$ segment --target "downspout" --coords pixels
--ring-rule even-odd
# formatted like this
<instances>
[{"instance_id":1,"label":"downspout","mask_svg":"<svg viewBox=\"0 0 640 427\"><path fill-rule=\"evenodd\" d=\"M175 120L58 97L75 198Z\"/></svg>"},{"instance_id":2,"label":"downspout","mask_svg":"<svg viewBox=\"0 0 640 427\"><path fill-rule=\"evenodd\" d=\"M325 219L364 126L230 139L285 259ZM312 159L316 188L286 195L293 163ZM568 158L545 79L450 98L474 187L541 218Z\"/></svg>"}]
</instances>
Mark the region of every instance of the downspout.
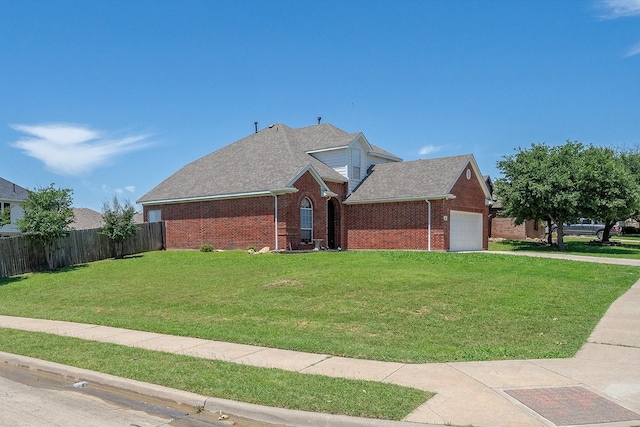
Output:
<instances>
[{"instance_id":1,"label":"downspout","mask_svg":"<svg viewBox=\"0 0 640 427\"><path fill-rule=\"evenodd\" d=\"M274 220L275 226L274 224L275 230L275 251L279 250L278 239L278 201L277 194L271 193L274 197Z\"/></svg>"},{"instance_id":2,"label":"downspout","mask_svg":"<svg viewBox=\"0 0 640 427\"><path fill-rule=\"evenodd\" d=\"M426 201L428 205L428 251L431 251L431 204L429 199L426 199Z\"/></svg>"},{"instance_id":3,"label":"downspout","mask_svg":"<svg viewBox=\"0 0 640 427\"><path fill-rule=\"evenodd\" d=\"M326 197L325 210L325 241L326 247L328 250L329 244L329 232L328 234L329 228L329 217L328 213L330 200L331 200L331 196ZM319 122L320 124L320 119Z\"/></svg>"}]
</instances>

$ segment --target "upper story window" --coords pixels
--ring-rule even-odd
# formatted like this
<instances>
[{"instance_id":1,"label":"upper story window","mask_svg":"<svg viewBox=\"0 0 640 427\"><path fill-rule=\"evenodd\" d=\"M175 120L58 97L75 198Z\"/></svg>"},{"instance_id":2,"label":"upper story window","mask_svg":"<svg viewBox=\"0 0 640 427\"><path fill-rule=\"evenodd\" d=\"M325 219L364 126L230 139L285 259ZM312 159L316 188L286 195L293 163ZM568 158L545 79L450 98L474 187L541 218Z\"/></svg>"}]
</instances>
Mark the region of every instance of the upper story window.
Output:
<instances>
[{"instance_id":1,"label":"upper story window","mask_svg":"<svg viewBox=\"0 0 640 427\"><path fill-rule=\"evenodd\" d=\"M301 203L300 208L300 223L301 241L304 243L311 243L313 238L313 209L312 204L309 198L304 198Z\"/></svg>"},{"instance_id":2,"label":"upper story window","mask_svg":"<svg viewBox=\"0 0 640 427\"><path fill-rule=\"evenodd\" d=\"M352 151L352 179L359 180L361 179L361 152L359 149L353 148Z\"/></svg>"},{"instance_id":3,"label":"upper story window","mask_svg":"<svg viewBox=\"0 0 640 427\"><path fill-rule=\"evenodd\" d=\"M160 222L161 220L161 210L157 209L159 210L149 210L147 213L147 221L151 223L152 222Z\"/></svg>"}]
</instances>

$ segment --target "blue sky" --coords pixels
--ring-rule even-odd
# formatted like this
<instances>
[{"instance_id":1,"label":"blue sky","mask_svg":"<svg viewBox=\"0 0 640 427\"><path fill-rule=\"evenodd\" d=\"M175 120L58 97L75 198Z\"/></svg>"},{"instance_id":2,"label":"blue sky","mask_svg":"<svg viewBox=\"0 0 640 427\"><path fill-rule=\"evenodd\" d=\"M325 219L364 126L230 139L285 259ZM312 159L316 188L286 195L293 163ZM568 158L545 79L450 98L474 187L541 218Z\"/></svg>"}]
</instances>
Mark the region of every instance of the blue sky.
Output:
<instances>
[{"instance_id":1,"label":"blue sky","mask_svg":"<svg viewBox=\"0 0 640 427\"><path fill-rule=\"evenodd\" d=\"M433 0L293 1L0 0L0 176L28 189L54 185L74 190L74 205L98 210L115 195L133 202L185 164L252 133L256 120L261 128L277 122L296 128L315 124L317 117L348 132L362 131L370 142L407 160L473 153L483 173L497 177L496 161L536 141L559 145L567 139L617 147L640 146L640 0L438 1Z\"/></svg>"}]
</instances>

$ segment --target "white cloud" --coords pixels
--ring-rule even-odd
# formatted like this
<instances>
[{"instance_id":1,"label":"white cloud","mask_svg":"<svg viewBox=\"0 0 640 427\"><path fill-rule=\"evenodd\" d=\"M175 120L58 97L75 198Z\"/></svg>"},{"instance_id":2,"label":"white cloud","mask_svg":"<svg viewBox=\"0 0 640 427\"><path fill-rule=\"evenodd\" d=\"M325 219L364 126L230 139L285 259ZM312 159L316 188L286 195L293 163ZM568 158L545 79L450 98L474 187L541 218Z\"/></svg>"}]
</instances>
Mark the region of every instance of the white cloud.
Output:
<instances>
[{"instance_id":1,"label":"white cloud","mask_svg":"<svg viewBox=\"0 0 640 427\"><path fill-rule=\"evenodd\" d=\"M428 145L423 147L422 147L419 152L419 155L427 155L438 151L442 148L437 146L432 145Z\"/></svg>"},{"instance_id":2,"label":"white cloud","mask_svg":"<svg viewBox=\"0 0 640 427\"><path fill-rule=\"evenodd\" d=\"M135 188L137 187L133 186L129 185L130 186L126 186L123 188L118 188L113 191L117 193L118 194L123 194L126 192L131 193L135 193Z\"/></svg>"},{"instance_id":3,"label":"white cloud","mask_svg":"<svg viewBox=\"0 0 640 427\"><path fill-rule=\"evenodd\" d=\"M15 147L20 149L27 155L42 161L51 170L59 175L76 176L88 174L94 169L105 165L113 158L123 153L143 148L151 144L147 141L149 135L139 135L111 138L104 133L81 126L65 124L46 124L30 126L17 124L10 127L27 135L12 144Z\"/></svg>"},{"instance_id":4,"label":"white cloud","mask_svg":"<svg viewBox=\"0 0 640 427\"><path fill-rule=\"evenodd\" d=\"M640 43L639 43L633 47L626 53L625 57L629 57L634 56L640 54Z\"/></svg>"},{"instance_id":5,"label":"white cloud","mask_svg":"<svg viewBox=\"0 0 640 427\"><path fill-rule=\"evenodd\" d=\"M632 16L640 16L640 0L600 0L597 4L598 8L602 10L601 17L605 19L613 19Z\"/></svg>"}]
</instances>

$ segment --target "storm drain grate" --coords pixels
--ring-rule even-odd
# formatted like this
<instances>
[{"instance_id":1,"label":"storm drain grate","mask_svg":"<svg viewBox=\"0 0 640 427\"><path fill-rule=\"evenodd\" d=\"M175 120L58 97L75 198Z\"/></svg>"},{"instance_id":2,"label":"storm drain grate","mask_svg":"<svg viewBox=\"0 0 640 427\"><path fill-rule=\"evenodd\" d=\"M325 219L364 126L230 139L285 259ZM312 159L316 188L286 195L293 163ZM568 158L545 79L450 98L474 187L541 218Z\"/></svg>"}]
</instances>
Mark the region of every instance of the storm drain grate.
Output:
<instances>
[{"instance_id":1,"label":"storm drain grate","mask_svg":"<svg viewBox=\"0 0 640 427\"><path fill-rule=\"evenodd\" d=\"M640 420L640 415L581 387L560 387L554 388L519 389L505 390L505 392L556 425L562 426L607 423Z\"/></svg>"}]
</instances>

